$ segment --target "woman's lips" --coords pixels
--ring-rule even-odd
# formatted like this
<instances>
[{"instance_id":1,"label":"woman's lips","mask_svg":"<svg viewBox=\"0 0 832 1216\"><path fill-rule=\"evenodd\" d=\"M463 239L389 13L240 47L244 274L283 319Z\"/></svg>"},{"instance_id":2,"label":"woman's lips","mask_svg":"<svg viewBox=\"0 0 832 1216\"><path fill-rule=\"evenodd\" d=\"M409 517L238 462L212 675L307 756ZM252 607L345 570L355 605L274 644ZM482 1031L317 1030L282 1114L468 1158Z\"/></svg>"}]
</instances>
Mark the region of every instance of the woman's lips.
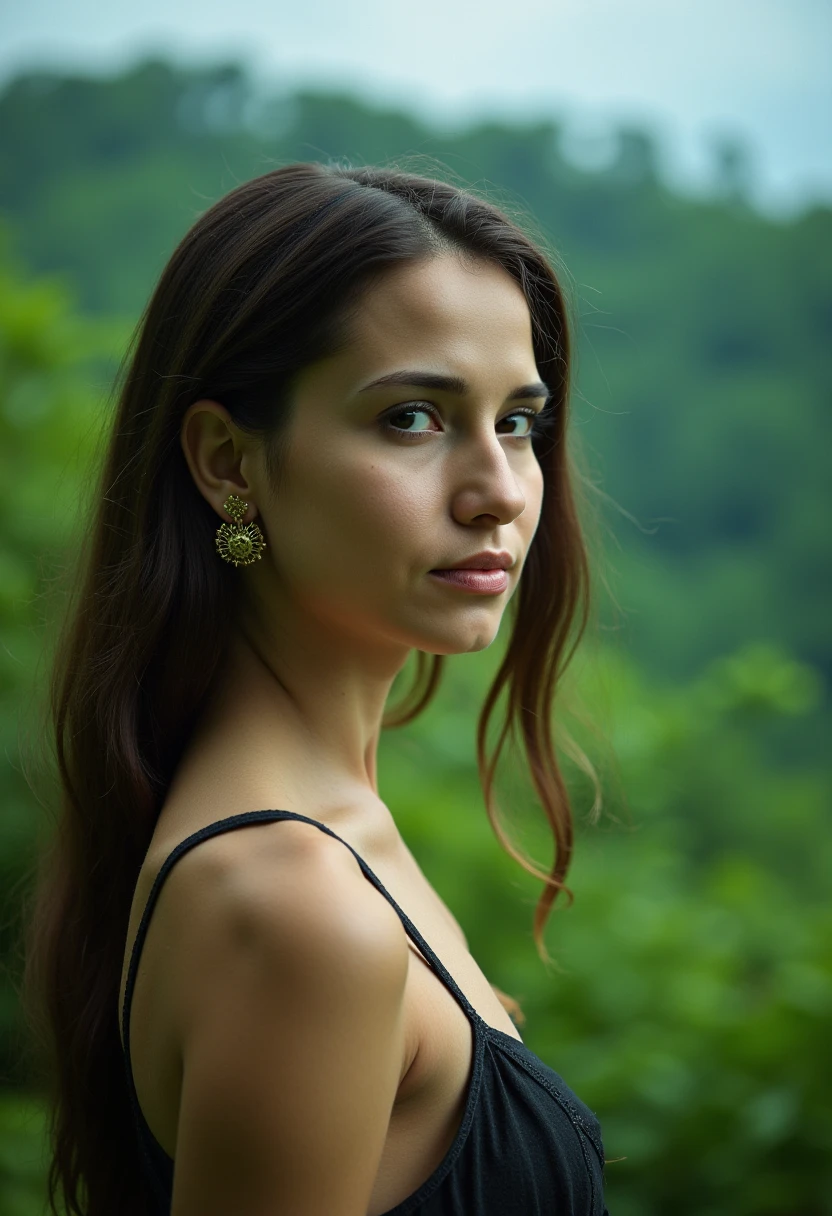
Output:
<instances>
[{"instance_id":1,"label":"woman's lips","mask_svg":"<svg viewBox=\"0 0 832 1216\"><path fill-rule=\"evenodd\" d=\"M508 576L506 571L502 569L452 569L448 570L430 570L430 574L444 583L465 591L481 594L497 594L505 591L508 585Z\"/></svg>"}]
</instances>

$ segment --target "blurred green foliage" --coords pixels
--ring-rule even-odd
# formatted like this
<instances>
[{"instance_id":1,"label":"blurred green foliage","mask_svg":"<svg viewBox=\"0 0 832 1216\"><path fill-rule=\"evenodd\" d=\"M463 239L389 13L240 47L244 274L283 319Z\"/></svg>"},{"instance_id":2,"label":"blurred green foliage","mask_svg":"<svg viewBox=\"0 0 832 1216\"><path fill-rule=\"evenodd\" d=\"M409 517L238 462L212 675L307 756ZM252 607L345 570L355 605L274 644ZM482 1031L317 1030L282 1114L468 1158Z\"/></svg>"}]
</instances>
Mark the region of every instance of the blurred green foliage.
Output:
<instances>
[{"instance_id":1,"label":"blurred green foliage","mask_svg":"<svg viewBox=\"0 0 832 1216\"><path fill-rule=\"evenodd\" d=\"M601 174L580 172L562 159L555 123L513 129L490 123L439 137L406 118L338 97L258 98L239 68L192 71L153 61L108 82L33 75L12 82L0 97L0 205L9 234L0 251L0 692L0 885L4 893L0 1003L0 1216L36 1216L43 1200L43 1108L28 1091L15 991L17 910L44 817L24 774L24 753L48 660L57 573L71 567L83 494L109 417L108 386L142 303L176 239L213 197L276 162L344 155L366 162L428 151L512 210L521 205L564 256L579 317L575 420L593 478L626 514L604 513L607 553L599 567L613 589L568 679L557 714L598 768L605 799L600 821L591 821L592 785L578 766L564 759L579 819L570 908L557 906L545 934L557 965L547 972L534 951L530 923L541 885L500 849L485 816L473 758L475 720L509 624L488 652L452 659L438 699L418 722L383 736L379 785L424 871L457 916L487 977L522 1002L524 1039L598 1112L605 1133L611 1216L828 1216L832 1211L832 1056L832 923L828 680L831 670L828 449L832 286L832 213L820 209L779 225L754 213L734 191L708 202L677 199L658 181L649 137L623 130L617 162ZM552 854L520 757L509 755L498 776L498 798L511 839L546 870Z\"/></svg>"},{"instance_id":2,"label":"blurred green foliage","mask_svg":"<svg viewBox=\"0 0 832 1216\"><path fill-rule=\"evenodd\" d=\"M44 1211L45 1175L48 1164L45 1158L46 1140L45 1116L42 1105L36 1098L17 1092L0 1092L0 1213L4 1216L39 1216Z\"/></svg>"}]
</instances>

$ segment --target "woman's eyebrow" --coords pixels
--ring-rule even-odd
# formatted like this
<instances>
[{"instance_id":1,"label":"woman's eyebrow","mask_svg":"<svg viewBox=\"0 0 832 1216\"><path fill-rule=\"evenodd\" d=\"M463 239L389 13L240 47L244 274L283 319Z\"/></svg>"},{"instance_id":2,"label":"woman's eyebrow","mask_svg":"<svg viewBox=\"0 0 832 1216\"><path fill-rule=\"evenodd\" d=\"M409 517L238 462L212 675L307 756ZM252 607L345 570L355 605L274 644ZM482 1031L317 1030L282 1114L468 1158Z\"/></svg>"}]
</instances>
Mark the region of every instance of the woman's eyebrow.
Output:
<instances>
[{"instance_id":1,"label":"woman's eyebrow","mask_svg":"<svg viewBox=\"0 0 832 1216\"><path fill-rule=\"evenodd\" d=\"M469 384L461 377L419 370L403 370L388 374L372 381L362 387L358 392L364 392L377 387L395 385L426 388L465 396L470 390ZM509 393L506 400L547 398L552 394L549 388L543 381L536 381L516 388Z\"/></svg>"}]
</instances>

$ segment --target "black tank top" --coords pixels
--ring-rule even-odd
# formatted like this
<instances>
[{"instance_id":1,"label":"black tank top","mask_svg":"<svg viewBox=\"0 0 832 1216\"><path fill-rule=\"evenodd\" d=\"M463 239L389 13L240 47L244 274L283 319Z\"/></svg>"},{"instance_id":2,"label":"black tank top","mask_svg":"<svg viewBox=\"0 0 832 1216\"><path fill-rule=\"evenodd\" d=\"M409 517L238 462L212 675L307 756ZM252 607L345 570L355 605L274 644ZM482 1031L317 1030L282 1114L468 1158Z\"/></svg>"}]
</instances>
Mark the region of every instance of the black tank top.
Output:
<instances>
[{"instance_id":1,"label":"black tank top","mask_svg":"<svg viewBox=\"0 0 832 1216\"><path fill-rule=\"evenodd\" d=\"M383 1215L393 1216L609 1216L603 1199L603 1149L598 1120L556 1073L518 1039L485 1023L407 916L356 851L322 823L291 811L263 810L237 814L208 825L184 839L165 859L152 885L132 949L126 981L122 1025L127 1082L144 1170L154 1202L154 1216L168 1216L171 1206L174 1163L154 1137L140 1108L131 1069L129 1046L129 1013L141 950L155 904L165 878L180 857L203 840L251 823L287 819L310 823L347 845L366 877L392 905L411 939L466 1013L473 1027L473 1059L464 1113L457 1135L441 1163L417 1190Z\"/></svg>"}]
</instances>

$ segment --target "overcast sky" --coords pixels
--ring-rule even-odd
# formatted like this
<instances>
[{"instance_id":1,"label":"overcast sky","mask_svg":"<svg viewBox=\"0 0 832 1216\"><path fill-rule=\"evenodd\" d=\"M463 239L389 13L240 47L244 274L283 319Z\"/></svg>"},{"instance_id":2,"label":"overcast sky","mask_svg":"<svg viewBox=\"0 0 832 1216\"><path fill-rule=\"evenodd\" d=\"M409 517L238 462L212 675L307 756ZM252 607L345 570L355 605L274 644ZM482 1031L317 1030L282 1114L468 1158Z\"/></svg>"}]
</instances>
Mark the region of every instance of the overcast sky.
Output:
<instances>
[{"instance_id":1,"label":"overcast sky","mask_svg":"<svg viewBox=\"0 0 832 1216\"><path fill-rule=\"evenodd\" d=\"M110 0L0 0L0 83L20 69L35 66L83 66L101 73L134 62L144 51L169 51L192 63L239 57L249 63L257 76L284 89L297 85L346 86L367 99L397 103L448 128L480 115L564 117L569 122L571 155L601 164L609 149L610 122L643 119L659 136L666 176L688 190L701 188L711 164L707 140L716 133L743 137L750 146L756 171L755 199L767 210L785 215L816 199L832 201L832 0L509 0L283 0L149 0L128 4Z\"/></svg>"}]
</instances>

